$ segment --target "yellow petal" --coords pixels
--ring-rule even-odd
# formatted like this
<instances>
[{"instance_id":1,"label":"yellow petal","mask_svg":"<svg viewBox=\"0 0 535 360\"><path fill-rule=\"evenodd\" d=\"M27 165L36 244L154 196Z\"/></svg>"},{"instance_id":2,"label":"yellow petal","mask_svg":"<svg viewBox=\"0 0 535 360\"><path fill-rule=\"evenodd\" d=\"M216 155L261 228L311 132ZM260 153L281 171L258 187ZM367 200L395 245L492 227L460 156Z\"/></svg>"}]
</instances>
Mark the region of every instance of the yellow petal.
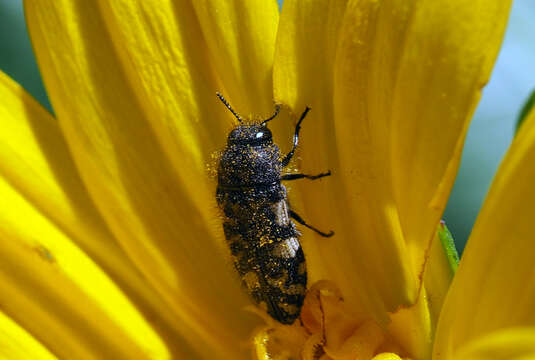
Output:
<instances>
[{"instance_id":1,"label":"yellow petal","mask_svg":"<svg viewBox=\"0 0 535 360\"><path fill-rule=\"evenodd\" d=\"M204 39L207 45L210 59L215 72L220 79L225 91L234 107L246 116L250 114L261 115L270 115L273 111L272 70L276 36L279 17L279 8L276 0L256 0L252 1L232 0L225 1L211 0L192 1L199 21Z\"/></svg>"},{"instance_id":2,"label":"yellow petal","mask_svg":"<svg viewBox=\"0 0 535 360\"><path fill-rule=\"evenodd\" d=\"M406 354L415 359L429 359L432 351L434 325L428 296L425 286L420 292L419 297L415 304L408 307L401 308L391 315L391 322L388 326L389 332Z\"/></svg>"},{"instance_id":3,"label":"yellow petal","mask_svg":"<svg viewBox=\"0 0 535 360\"><path fill-rule=\"evenodd\" d=\"M394 192L404 235L415 269L421 269L428 243L434 235L438 221L442 214L458 168L463 143L469 121L480 97L481 89L488 80L501 43L511 4L510 0L501 0L490 3L484 0L472 1L415 1L409 24L395 79L390 80L393 85L392 97L388 111L391 117L391 130L392 136L390 147Z\"/></svg>"},{"instance_id":4,"label":"yellow petal","mask_svg":"<svg viewBox=\"0 0 535 360\"><path fill-rule=\"evenodd\" d=\"M30 334L2 312L0 312L0 358L7 359L21 359L44 360L53 360L57 359L53 354Z\"/></svg>"},{"instance_id":5,"label":"yellow petal","mask_svg":"<svg viewBox=\"0 0 535 360\"><path fill-rule=\"evenodd\" d=\"M515 328L508 328L485 335L470 342L459 350L455 356L455 360L530 360L535 359L535 327L519 327Z\"/></svg>"},{"instance_id":6,"label":"yellow petal","mask_svg":"<svg viewBox=\"0 0 535 360\"><path fill-rule=\"evenodd\" d=\"M399 260L402 256L391 256L397 250L389 246L382 255L373 252L379 241L361 232L356 239L354 220L360 220L348 211L348 203L354 200L353 196L349 197L341 185L343 175L336 149L333 97L335 54L346 6L345 1L284 1L279 27L274 67L274 92L276 101L288 104L294 113L299 114L307 105L312 108L302 127L300 142L301 153L300 170L304 173L315 174L331 168L333 175L321 181L294 183L292 187L301 192L306 211L303 215L308 222L321 229L334 229L336 236L327 240L313 239L312 234L304 234L312 240L303 241L312 282L319 279L333 279L342 290L345 299L356 309L365 313L371 313L384 321L386 311L382 298L388 296L380 292L391 293L403 290L406 281L402 280L406 271L390 271L404 268ZM391 283L387 289L384 281L387 276ZM381 262L381 271L376 271L377 261Z\"/></svg>"},{"instance_id":7,"label":"yellow petal","mask_svg":"<svg viewBox=\"0 0 535 360\"><path fill-rule=\"evenodd\" d=\"M274 66L274 91L277 100L289 104L296 113L306 105L313 107L302 135L304 172L315 172L330 168L334 175L322 185L302 185L307 209L315 209L306 215L326 227L334 225L337 235L327 244L318 246L322 256L310 255L316 262L311 272L327 273L343 290L354 289L347 297L349 301L362 304L379 319L402 304L409 305L416 301L427 250L436 228L454 177L468 120L478 99L480 89L487 79L501 40L509 6L508 0L489 3L482 1L369 1L339 2L317 1L285 1L282 15ZM314 144L314 150L305 150L308 144Z\"/></svg>"},{"instance_id":8,"label":"yellow petal","mask_svg":"<svg viewBox=\"0 0 535 360\"><path fill-rule=\"evenodd\" d=\"M271 113L273 109L271 75L276 27L278 22L278 7L275 1L194 1L155 1L135 2L115 0L101 2L102 13L122 66L148 120L188 191L199 193L199 178L210 154L224 145L228 129L230 113L223 107L215 95L218 90L224 94L236 110L244 115L253 114L259 115ZM202 207L209 200L198 194L193 200Z\"/></svg>"},{"instance_id":9,"label":"yellow petal","mask_svg":"<svg viewBox=\"0 0 535 360\"><path fill-rule=\"evenodd\" d=\"M436 235L429 251L423 278L423 286L417 302L413 305L406 308L402 308L392 314L388 330L397 341L412 358L419 359L429 359L431 355L437 323L444 300L457 267L458 258L452 236L444 223L440 223Z\"/></svg>"},{"instance_id":10,"label":"yellow petal","mask_svg":"<svg viewBox=\"0 0 535 360\"><path fill-rule=\"evenodd\" d=\"M170 359L171 355L165 344L132 304L105 273L59 229L52 224L8 184L4 179L0 179L0 196L5 206L0 207L0 259L0 282L2 286L0 306L5 313L34 336L53 353L61 358L91 359L96 358L131 359Z\"/></svg>"},{"instance_id":11,"label":"yellow petal","mask_svg":"<svg viewBox=\"0 0 535 360\"><path fill-rule=\"evenodd\" d=\"M196 349L207 357L217 352L220 358L242 356L246 349L240 342L259 321L241 309L250 301L243 292L227 258L214 199L214 182L208 179L205 168L211 153L225 142L225 119L229 116L214 95L220 82L212 71L205 67L209 60L199 25L195 25L193 9L185 3L145 2L134 5L129 2L113 2L99 7L93 2L64 0L45 5L38 1L26 1L26 13L30 32L50 98L82 178L104 219L129 256L172 308L183 325L182 333Z\"/></svg>"},{"instance_id":12,"label":"yellow petal","mask_svg":"<svg viewBox=\"0 0 535 360\"><path fill-rule=\"evenodd\" d=\"M171 311L126 256L111 234L95 208L78 174L56 120L16 83L0 71L0 122L3 130L0 134L0 175L6 181L52 223L64 233L106 271L145 315L150 316L154 325L163 336L175 339L179 337L176 331L182 325L171 315Z\"/></svg>"},{"instance_id":13,"label":"yellow petal","mask_svg":"<svg viewBox=\"0 0 535 360\"><path fill-rule=\"evenodd\" d=\"M454 352L470 341L506 327L535 326L535 280L533 264L533 254L535 250L533 239L533 216L535 212L535 189L532 184L535 176L535 111L532 111L520 129L500 167L474 227L444 305L439 322L434 351L436 359L455 359Z\"/></svg>"}]
</instances>

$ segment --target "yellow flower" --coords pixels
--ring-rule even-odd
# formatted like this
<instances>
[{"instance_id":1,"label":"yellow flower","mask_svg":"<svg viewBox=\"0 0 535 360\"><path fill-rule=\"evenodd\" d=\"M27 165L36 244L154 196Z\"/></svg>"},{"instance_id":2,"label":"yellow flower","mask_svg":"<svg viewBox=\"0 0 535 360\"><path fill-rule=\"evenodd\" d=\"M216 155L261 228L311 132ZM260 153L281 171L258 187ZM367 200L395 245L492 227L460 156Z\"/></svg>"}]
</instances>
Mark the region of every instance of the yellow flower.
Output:
<instances>
[{"instance_id":1,"label":"yellow flower","mask_svg":"<svg viewBox=\"0 0 535 360\"><path fill-rule=\"evenodd\" d=\"M51 2L26 0L26 14L31 37L56 118L52 117L5 75L0 75L0 199L0 285L0 356L17 359L246 359L256 343L256 354L276 358L284 352L350 359L369 350L366 358L385 359L525 359L535 357L535 285L531 223L534 202L535 112L528 117L505 159L478 220L443 307L452 274L439 243L433 239L457 169L467 125L499 49L510 5L508 0L424 0L286 1L280 17L276 1L58 0ZM302 238L311 284L322 279L308 298L302 325L262 327L265 320L244 310L251 302L232 271L214 200L215 183L206 172L213 152L223 147L234 120L214 95L221 90L241 114L264 118L273 112L273 99L298 114L308 105L312 109L303 129L300 168L309 174L331 169L334 175L320 183L292 183L291 202L317 227L337 231L332 239L319 239L305 230ZM295 116L286 112L270 124L279 144L288 144ZM304 331L317 316L313 309L321 309L316 334ZM280 354L267 354L281 338Z\"/></svg>"}]
</instances>

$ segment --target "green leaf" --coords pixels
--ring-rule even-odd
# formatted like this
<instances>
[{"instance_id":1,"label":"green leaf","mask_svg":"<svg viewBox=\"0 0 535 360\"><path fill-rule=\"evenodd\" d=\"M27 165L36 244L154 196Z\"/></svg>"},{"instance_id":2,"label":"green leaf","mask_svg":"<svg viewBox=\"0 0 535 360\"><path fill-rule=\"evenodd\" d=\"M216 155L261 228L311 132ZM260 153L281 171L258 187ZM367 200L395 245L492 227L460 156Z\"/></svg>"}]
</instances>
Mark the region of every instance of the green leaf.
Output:
<instances>
[{"instance_id":1,"label":"green leaf","mask_svg":"<svg viewBox=\"0 0 535 360\"><path fill-rule=\"evenodd\" d=\"M535 104L535 88L527 100L524 104L520 113L517 119L515 133L517 133L521 125L528 114Z\"/></svg>"},{"instance_id":2,"label":"green leaf","mask_svg":"<svg viewBox=\"0 0 535 360\"><path fill-rule=\"evenodd\" d=\"M446 226L444 221L441 221L438 230L438 234L440 239L447 258L448 262L453 273L455 273L458 267L459 259L458 253L452 235Z\"/></svg>"}]
</instances>

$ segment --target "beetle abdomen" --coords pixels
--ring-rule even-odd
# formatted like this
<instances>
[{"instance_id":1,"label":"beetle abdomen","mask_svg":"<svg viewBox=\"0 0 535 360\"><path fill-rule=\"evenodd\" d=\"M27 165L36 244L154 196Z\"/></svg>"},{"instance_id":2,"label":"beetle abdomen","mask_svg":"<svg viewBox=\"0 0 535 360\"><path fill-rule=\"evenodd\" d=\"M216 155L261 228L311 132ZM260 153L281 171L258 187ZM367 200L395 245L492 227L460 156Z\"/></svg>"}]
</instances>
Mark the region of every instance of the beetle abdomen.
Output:
<instances>
[{"instance_id":1,"label":"beetle abdomen","mask_svg":"<svg viewBox=\"0 0 535 360\"><path fill-rule=\"evenodd\" d=\"M243 195L252 189L227 189L218 186L218 201L225 214L224 227L225 235L230 247L235 267L242 279L243 284L256 302L265 308L270 315L279 322L286 324L291 324L299 317L306 290L307 277L305 259L298 238L299 234L289 218L287 206L286 192L283 186L279 183L261 191L272 194L259 201L259 197ZM244 197L252 200L244 202Z\"/></svg>"}]
</instances>

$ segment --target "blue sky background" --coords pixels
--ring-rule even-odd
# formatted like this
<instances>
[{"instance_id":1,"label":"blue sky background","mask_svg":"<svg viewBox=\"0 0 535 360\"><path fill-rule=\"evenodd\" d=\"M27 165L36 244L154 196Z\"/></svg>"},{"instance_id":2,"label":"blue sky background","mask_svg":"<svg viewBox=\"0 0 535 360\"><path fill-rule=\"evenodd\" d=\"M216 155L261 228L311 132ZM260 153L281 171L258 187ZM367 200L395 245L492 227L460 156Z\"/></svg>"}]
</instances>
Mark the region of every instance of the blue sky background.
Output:
<instances>
[{"instance_id":1,"label":"blue sky background","mask_svg":"<svg viewBox=\"0 0 535 360\"><path fill-rule=\"evenodd\" d=\"M514 125L520 108L535 86L535 0L515 0L508 28L502 49L488 86L484 89L483 96L470 127L458 176L449 202L444 217L460 249L463 248L497 167L509 145L514 133ZM50 109L49 105L32 52L25 26L21 0L0 0L0 68L20 83L43 104Z\"/></svg>"},{"instance_id":2,"label":"blue sky background","mask_svg":"<svg viewBox=\"0 0 535 360\"><path fill-rule=\"evenodd\" d=\"M444 217L459 244L463 247L478 213L493 177L513 137L516 119L522 106L535 86L535 0L516 0L514 3L503 45L489 83L483 91L483 95L471 124L467 137L460 169Z\"/></svg>"}]
</instances>

